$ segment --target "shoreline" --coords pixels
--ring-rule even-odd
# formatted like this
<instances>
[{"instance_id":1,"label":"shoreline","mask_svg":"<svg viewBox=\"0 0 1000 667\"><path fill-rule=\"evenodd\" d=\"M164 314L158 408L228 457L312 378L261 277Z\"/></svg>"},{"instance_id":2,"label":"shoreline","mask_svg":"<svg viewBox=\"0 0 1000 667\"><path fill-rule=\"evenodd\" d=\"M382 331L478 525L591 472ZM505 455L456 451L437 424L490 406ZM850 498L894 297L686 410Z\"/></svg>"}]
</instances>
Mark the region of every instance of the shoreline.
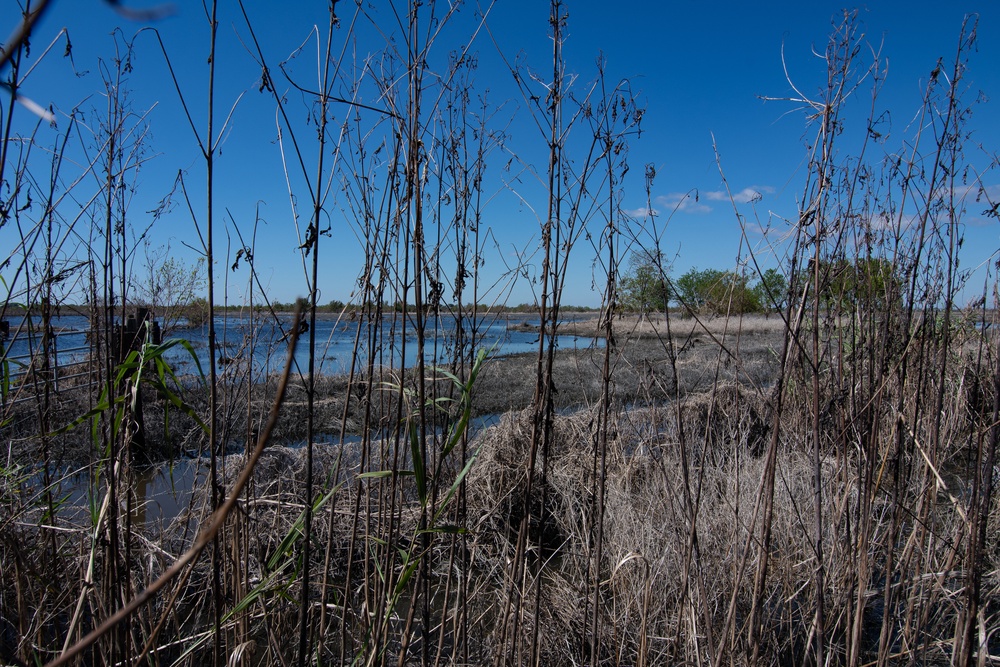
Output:
<instances>
[{"instance_id":1,"label":"shoreline","mask_svg":"<svg viewBox=\"0 0 1000 667\"><path fill-rule=\"evenodd\" d=\"M675 379L662 319L621 318L615 321L611 354L614 376L608 391L617 405L653 405L706 390L719 379L760 390L771 385L775 350L780 349L781 318L747 318L740 333L740 361L731 364L719 343L736 334L735 323L722 320L706 321L704 330L695 320L670 320L678 373ZM386 407L399 397L395 388L412 382L412 369L402 372L397 368L379 368L372 379L357 373L352 384L345 374L317 375L312 432L320 439L340 435L342 424L346 435L362 435L366 408L377 414L392 414ZM558 334L592 339L592 345L556 349L552 372L554 408L565 413L589 407L600 401L606 339L594 336L599 318L593 317L559 325ZM538 358L537 351L495 355L486 361L473 387L472 418L516 412L531 406L535 390ZM147 447L143 458L151 462L166 460L182 450L199 450L203 435L192 418L171 407L165 421L166 402L147 391L144 413ZM239 375L234 383L225 382L221 405L227 420L219 426L226 442L241 443L253 435L255 426L246 424L250 414L255 422L270 409L278 374L271 373L250 385ZM273 437L274 445L287 445L304 440L308 401L301 375L290 383ZM52 431L58 430L92 409L86 393L66 387L52 397ZM90 443L89 424L82 424L52 440L55 450L68 460L86 460ZM27 448L37 426L31 400L12 413L11 438ZM207 412L207 397L194 383L196 376L183 376L185 401L199 414ZM453 382L437 375L437 391L446 396ZM164 429L169 427L169 438L163 439Z\"/></svg>"}]
</instances>

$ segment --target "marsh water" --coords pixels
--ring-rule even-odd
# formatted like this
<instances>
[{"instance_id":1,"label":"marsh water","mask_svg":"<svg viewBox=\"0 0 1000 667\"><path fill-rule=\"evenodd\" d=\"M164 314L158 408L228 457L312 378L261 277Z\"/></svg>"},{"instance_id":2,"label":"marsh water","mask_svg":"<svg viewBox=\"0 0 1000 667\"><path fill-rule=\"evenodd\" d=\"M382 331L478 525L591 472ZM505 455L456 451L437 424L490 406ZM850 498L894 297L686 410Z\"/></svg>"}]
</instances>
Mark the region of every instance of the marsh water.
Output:
<instances>
[{"instance_id":1,"label":"marsh water","mask_svg":"<svg viewBox=\"0 0 1000 667\"><path fill-rule=\"evenodd\" d=\"M286 359L286 342L293 315L280 313L277 317L251 319L236 313L216 317L216 352L210 355L208 344L208 326L181 326L165 333L165 339L182 339L191 346L175 345L164 355L178 374L208 373L208 364L215 363L221 367L237 364L251 364L252 371L268 373L280 370ZM315 369L319 375L336 375L349 373L352 361L362 367L374 356L375 364L410 367L415 365L418 347L413 316L392 320L388 317L382 322L377 341L369 342L369 336L374 328L355 319L325 314L317 319L314 335L316 343ZM510 355L538 350L538 316L506 315L480 316L474 327L469 319L462 321L461 337L457 319L450 316L429 318L425 327L425 363L441 365L455 357L457 345L491 349L495 355ZM64 315L53 318L55 363L62 365L85 361L90 354L90 321L83 315ZM27 366L31 352L41 346L41 318L9 318L11 337L2 344L12 377ZM565 335L556 337L559 348L599 346L604 342L598 339ZM296 349L295 362L303 373L308 367L309 351L305 334Z\"/></svg>"},{"instance_id":2,"label":"marsh water","mask_svg":"<svg viewBox=\"0 0 1000 667\"><path fill-rule=\"evenodd\" d=\"M216 318L217 353L209 355L207 327L180 327L166 333L165 339L185 340L187 345L173 345L165 356L177 374L207 373L210 362L222 369L252 368L254 374L278 372L285 362L287 333L292 324L292 315L283 315L263 321L230 314ZM372 354L376 364L413 367L418 351L413 322L384 320L378 345L368 345L369 326L360 327L357 320L325 315L316 322L316 369L319 374L336 375L349 372L352 359L358 364L366 364ZM131 511L132 521L151 529L171 522L191 504L206 475L206 462L198 457L185 458L133 471ZM537 315L495 315L479 319L473 335L469 321L462 322L464 345L491 350L493 355L503 356L537 351L540 327ZM55 364L62 366L85 361L91 355L90 322L84 315L63 315L52 319ZM55 484L65 518L98 511L93 502L103 491L90 470L62 471ZM11 379L23 373L41 342L41 319L9 318L11 336L2 344ZM425 363L443 365L455 356L460 333L454 317L429 319L425 336ZM557 344L562 350L604 345L602 339L563 335L557 337ZM294 358L300 372L307 372L308 346L301 338ZM478 418L470 427L475 432L498 418L496 414ZM320 437L319 444L334 444ZM287 443L298 447L304 443Z\"/></svg>"}]
</instances>

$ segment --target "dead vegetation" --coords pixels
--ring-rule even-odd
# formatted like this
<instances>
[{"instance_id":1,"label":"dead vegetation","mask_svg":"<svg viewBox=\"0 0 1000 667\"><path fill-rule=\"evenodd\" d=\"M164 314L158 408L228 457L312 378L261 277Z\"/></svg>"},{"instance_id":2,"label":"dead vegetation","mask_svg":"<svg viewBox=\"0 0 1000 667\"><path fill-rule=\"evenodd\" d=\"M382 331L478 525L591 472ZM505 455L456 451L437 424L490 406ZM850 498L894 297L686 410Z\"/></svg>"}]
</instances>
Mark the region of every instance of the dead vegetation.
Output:
<instances>
[{"instance_id":1,"label":"dead vegetation","mask_svg":"<svg viewBox=\"0 0 1000 667\"><path fill-rule=\"evenodd\" d=\"M729 316L704 318L691 311L621 316L616 309L621 248L642 246L664 283L661 219L624 217L620 190L643 113L628 83L598 79L582 96L571 91L562 49L568 17L562 1L552 0L552 78L511 63L525 108L547 149L537 232L538 349L529 356L485 358L480 303L504 300L504 287L482 285L484 170L491 160L520 165L490 104L472 101L473 58L436 59L429 35L449 24L441 3L410 3L375 65L367 60L354 82L333 65L338 3L330 3L329 39L310 88L299 87L316 112L303 127L266 72L297 72L294 62L270 68L246 11L240 28L281 126L290 199L302 202L301 252L308 295L285 334L309 350L307 365L279 378L232 359L193 386L172 374L160 345L114 348L112 313L125 312L129 249L123 208L129 186L109 177L94 196L107 246L89 259L92 308L94 391L67 396L51 387L45 334L30 409L3 411L8 448L0 474L0 660L14 664L417 665L794 665L992 664L1000 654L1000 584L996 450L1000 437L1000 370L995 273L963 309L957 297L970 289L959 266L965 183L963 77L976 29L964 25L950 74L929 82L915 135L903 138L908 158L867 155L876 113L857 130L862 154L842 156L837 138L854 126L841 114L850 91L883 75L880 57L867 64L855 14L835 24L825 55L829 70L816 99L797 99L813 129L798 216L767 251L740 249L739 272L759 274L766 253L788 274L781 314L743 318L732 299L711 304ZM319 374L315 321L331 186L363 246L350 372L334 379ZM559 312L570 258L579 242L591 243L601 268L603 314L594 320L565 322ZM164 464L188 470L170 493L178 509L155 522L140 453L163 430L163 453L180 449L198 457ZM117 141L134 137L119 86L128 71L106 71L109 107L100 139L107 174L135 172ZM19 261L45 274L32 297L48 332L59 262L34 255L26 243ZM234 259L244 264L250 322L272 321L248 239ZM444 317L454 322L446 363L431 366L432 329ZM38 223L38 247L55 248L76 230ZM334 121L332 106L342 87L367 101ZM600 337L604 346L559 350L557 333ZM216 2L211 2L209 80L215 77ZM210 275L216 262L209 205L205 253ZM202 151L210 193L216 146L210 140ZM372 5L357 3L353 19L375 23ZM5 210L28 217L19 187ZM214 300L209 288L209 345L214 351ZM647 210L652 210L652 166L646 168ZM204 134L218 136L209 110ZM436 62L447 76L424 77ZM481 430L475 416L496 416Z\"/></svg>"}]
</instances>

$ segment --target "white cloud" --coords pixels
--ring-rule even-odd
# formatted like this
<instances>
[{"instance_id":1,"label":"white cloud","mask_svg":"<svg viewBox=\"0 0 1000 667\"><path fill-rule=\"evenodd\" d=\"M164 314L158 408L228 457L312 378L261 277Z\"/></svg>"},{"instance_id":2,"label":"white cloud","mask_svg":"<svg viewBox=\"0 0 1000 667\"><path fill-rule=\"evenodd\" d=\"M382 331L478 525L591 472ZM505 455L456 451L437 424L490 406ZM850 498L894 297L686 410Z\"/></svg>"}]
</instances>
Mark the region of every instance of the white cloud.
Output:
<instances>
[{"instance_id":1,"label":"white cloud","mask_svg":"<svg viewBox=\"0 0 1000 667\"><path fill-rule=\"evenodd\" d=\"M775 192L774 188L770 186L750 186L732 194L732 199L737 203L750 203L760 201L765 194L771 194ZM725 191L710 191L705 193L705 197L709 200L714 201L729 201L730 197L730 193Z\"/></svg>"},{"instance_id":2,"label":"white cloud","mask_svg":"<svg viewBox=\"0 0 1000 667\"><path fill-rule=\"evenodd\" d=\"M914 214L906 214L890 217L883 213L876 213L869 218L869 224L872 232L893 232L898 227L903 231L909 230L919 223L919 217Z\"/></svg>"},{"instance_id":3,"label":"white cloud","mask_svg":"<svg viewBox=\"0 0 1000 667\"><path fill-rule=\"evenodd\" d=\"M656 197L656 203L667 209L672 213L682 211L686 213L697 214L704 214L712 211L711 207L702 203L696 191L681 193L672 193L662 196Z\"/></svg>"},{"instance_id":4,"label":"white cloud","mask_svg":"<svg viewBox=\"0 0 1000 667\"><path fill-rule=\"evenodd\" d=\"M957 212L961 214L961 222L967 225L978 227L987 226L996 223L998 212L996 207L1000 204L1000 184L986 185L976 181L976 183L957 185L950 190L945 186L940 187L935 194L935 198L939 198L947 204L952 204L948 199L953 197Z\"/></svg>"},{"instance_id":5,"label":"white cloud","mask_svg":"<svg viewBox=\"0 0 1000 667\"><path fill-rule=\"evenodd\" d=\"M998 213L997 207L1000 202L1000 183L981 187L969 192L966 202L968 212L967 223L973 226L986 226L997 223Z\"/></svg>"},{"instance_id":6,"label":"white cloud","mask_svg":"<svg viewBox=\"0 0 1000 667\"><path fill-rule=\"evenodd\" d=\"M659 210L654 208L641 207L636 209L625 209L624 213L629 216L635 218L657 217L661 214Z\"/></svg>"},{"instance_id":7,"label":"white cloud","mask_svg":"<svg viewBox=\"0 0 1000 667\"><path fill-rule=\"evenodd\" d=\"M978 203L985 203L988 201L995 203L1000 199L1000 184L986 185L982 185L975 183L955 187L954 192L955 196L966 201L972 200Z\"/></svg>"},{"instance_id":8,"label":"white cloud","mask_svg":"<svg viewBox=\"0 0 1000 667\"><path fill-rule=\"evenodd\" d=\"M652 209L642 207L625 212L634 217L644 217L648 215L671 215L677 212L683 212L689 214L706 214L714 211L713 207L705 202L714 201L726 202L730 201L730 194L724 191L717 191L699 192L696 188L686 192L675 192L656 197L655 201L656 207ZM747 187L732 195L732 199L737 203L746 203L757 202L766 194L771 194L775 192L775 188L768 186L755 186Z\"/></svg>"}]
</instances>

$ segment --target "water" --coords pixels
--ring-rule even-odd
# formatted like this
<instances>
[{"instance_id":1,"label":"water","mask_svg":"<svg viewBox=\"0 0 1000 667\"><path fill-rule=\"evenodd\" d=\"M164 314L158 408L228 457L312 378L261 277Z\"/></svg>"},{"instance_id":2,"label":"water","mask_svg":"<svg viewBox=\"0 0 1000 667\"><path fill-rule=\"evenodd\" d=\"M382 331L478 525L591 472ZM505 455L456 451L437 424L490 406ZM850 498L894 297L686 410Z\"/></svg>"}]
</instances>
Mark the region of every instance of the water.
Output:
<instances>
[{"instance_id":1,"label":"water","mask_svg":"<svg viewBox=\"0 0 1000 667\"><path fill-rule=\"evenodd\" d=\"M164 527L185 513L195 499L194 494L205 486L208 475L207 461L200 459L180 459L163 464L134 470L128 483L120 486L120 494L131 493L131 500L128 504L124 495L119 499L122 512L129 505L132 523L150 529ZM51 489L54 501L58 508L56 515L60 524L78 526L92 524L99 511L107 490L104 480L95 482L87 470L53 471ZM42 477L40 472L30 479L28 505L44 509L46 502Z\"/></svg>"},{"instance_id":2,"label":"water","mask_svg":"<svg viewBox=\"0 0 1000 667\"><path fill-rule=\"evenodd\" d=\"M131 519L133 524L156 534L180 517L186 517L188 509L199 510L199 503L204 502L209 474L209 458L196 456L191 458L183 457L157 465L133 468L128 484L121 487L122 493L131 492ZM107 491L103 481L93 488L91 474L86 470L52 471L52 491L59 507L58 515L62 524L77 525L90 525ZM360 436L347 436L341 445L338 437L320 434L314 439L318 446L337 447L344 454L340 464L346 469L352 469L360 464ZM468 432L473 436L499 422L500 415L486 415L471 419ZM42 507L45 499L42 477L39 472L31 480L32 504ZM245 464L244 451L220 459L220 466L235 466L240 471ZM291 444L292 449L304 446L304 441ZM126 499L122 498L122 512ZM409 466L405 460L400 465Z\"/></svg>"},{"instance_id":3,"label":"water","mask_svg":"<svg viewBox=\"0 0 1000 667\"><path fill-rule=\"evenodd\" d=\"M207 326L181 328L165 333L167 337L185 339L194 353L177 344L164 355L178 374L194 374L200 368L207 375L208 363L216 363L220 369L250 365L255 373L278 372L286 362L286 333L292 325L292 315L251 320L236 313L216 317L217 352L209 355ZM512 315L481 317L477 329L477 348L493 349L495 355L508 355L536 351L538 345L537 316ZM337 375L349 372L359 325L357 321L324 314L316 323L316 369L318 374ZM417 343L412 322L407 324L405 340L401 322L396 323L394 336L387 318L381 332L381 340L374 348L367 344L368 325L362 332L356 363L362 368L367 364L370 354L374 354L376 364L399 367L416 365ZM76 315L53 317L55 336L56 362L61 365L85 361L90 354L88 318ZM444 365L454 357L456 340L456 320L450 316L428 321L425 343L425 364ZM3 344L13 377L24 370L28 362L29 352L40 345L39 318L33 319L34 333L28 333L26 321L11 318L11 339ZM559 349L572 349L603 345L603 340L573 336L557 336ZM306 373L308 366L308 333L301 337L294 357L299 370ZM468 337L469 321L463 323Z\"/></svg>"},{"instance_id":4,"label":"water","mask_svg":"<svg viewBox=\"0 0 1000 667\"><path fill-rule=\"evenodd\" d=\"M206 327L176 329L166 335L187 340L204 373L213 359L224 371L250 363L256 373L280 371L286 359L286 343L282 341L292 321L291 315L280 315L278 321L253 322L237 314L216 318L218 345L216 355L209 355ZM136 500L131 517L137 525L151 526L169 523L191 503L193 493L204 481L205 471L204 462L194 457L136 472L133 490ZM493 354L507 355L537 351L539 337L537 316L514 315L481 319L477 333L477 348L493 349ZM349 372L359 323L325 315L316 325L317 369L320 374L334 375ZM90 356L89 321L85 316L65 315L53 319L57 364L62 365L85 361ZM62 499L62 517L79 523L90 510L89 474L75 471L63 478L54 491ZM33 318L34 333L29 333L25 321L11 320L11 338L3 342L6 360L14 377L25 370L31 351L39 346L41 337L38 331L40 318ZM389 335L389 324L387 320L382 333L384 344L375 350L377 364L413 366L416 359L417 345L411 324L404 340L398 325L395 337ZM453 318L442 318L430 324L426 340L425 363L444 365L455 355L455 322ZM197 373L197 365L188 350L177 344L165 355L177 374ZM603 340L572 336L558 336L557 343L562 350L603 345ZM301 337L294 359L303 373L307 370L308 354L307 337ZM476 419L470 426L472 433L477 432L499 419L496 414ZM369 351L363 343L356 362L362 366L367 362ZM367 326L362 332L362 344L367 330Z\"/></svg>"},{"instance_id":5,"label":"water","mask_svg":"<svg viewBox=\"0 0 1000 667\"><path fill-rule=\"evenodd\" d=\"M88 332L90 327L88 317L72 315L53 318L52 328L55 334L54 341L56 353L56 363L63 365L85 361L90 355ZM0 342L11 375L15 376L24 371L30 360L30 352L41 346L41 317L32 317L30 323L23 317L7 317L10 327L10 338Z\"/></svg>"}]
</instances>

